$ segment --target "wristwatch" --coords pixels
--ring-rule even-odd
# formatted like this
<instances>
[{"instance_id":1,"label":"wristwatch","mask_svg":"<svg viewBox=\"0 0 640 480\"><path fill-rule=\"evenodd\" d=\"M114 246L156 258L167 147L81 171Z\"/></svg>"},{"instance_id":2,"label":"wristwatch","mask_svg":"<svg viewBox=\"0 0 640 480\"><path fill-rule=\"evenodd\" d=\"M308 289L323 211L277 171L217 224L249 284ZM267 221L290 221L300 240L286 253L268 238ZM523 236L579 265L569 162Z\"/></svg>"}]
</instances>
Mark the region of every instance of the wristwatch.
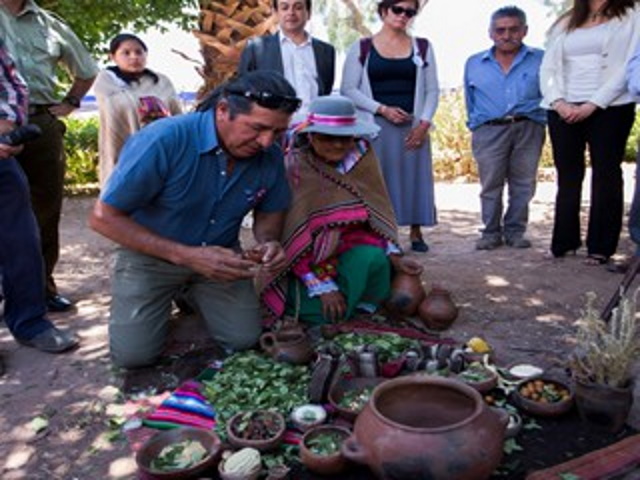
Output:
<instances>
[{"instance_id":1,"label":"wristwatch","mask_svg":"<svg viewBox=\"0 0 640 480\"><path fill-rule=\"evenodd\" d=\"M62 102L72 106L72 107L76 108L76 109L80 107L81 103L81 99L76 96L72 95L67 95L63 98Z\"/></svg>"}]
</instances>

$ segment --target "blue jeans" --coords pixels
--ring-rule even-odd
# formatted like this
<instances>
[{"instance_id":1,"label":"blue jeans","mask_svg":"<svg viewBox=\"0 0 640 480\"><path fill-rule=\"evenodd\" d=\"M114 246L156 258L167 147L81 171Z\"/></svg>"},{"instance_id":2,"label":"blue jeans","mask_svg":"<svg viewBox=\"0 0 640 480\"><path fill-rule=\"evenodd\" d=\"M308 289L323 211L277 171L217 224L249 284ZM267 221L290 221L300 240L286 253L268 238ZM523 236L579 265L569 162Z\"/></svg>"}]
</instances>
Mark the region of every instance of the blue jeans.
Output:
<instances>
[{"instance_id":1,"label":"blue jeans","mask_svg":"<svg viewBox=\"0 0 640 480\"><path fill-rule=\"evenodd\" d=\"M529 204L535 193L537 169L545 137L545 127L533 121L527 120L507 125L483 125L472 132L472 152L477 163L481 187L481 213L484 226L482 237L495 238L517 239L523 236L527 228L529 212ZM503 194L505 183L508 187L508 207L503 217Z\"/></svg>"},{"instance_id":2,"label":"blue jeans","mask_svg":"<svg viewBox=\"0 0 640 480\"><path fill-rule=\"evenodd\" d=\"M13 336L18 339L28 340L53 326L51 322L46 318L44 265L42 259L38 229L30 202L29 188L25 175L15 159L0 160L0 268L2 272L2 286L5 299L4 320Z\"/></svg>"}]
</instances>

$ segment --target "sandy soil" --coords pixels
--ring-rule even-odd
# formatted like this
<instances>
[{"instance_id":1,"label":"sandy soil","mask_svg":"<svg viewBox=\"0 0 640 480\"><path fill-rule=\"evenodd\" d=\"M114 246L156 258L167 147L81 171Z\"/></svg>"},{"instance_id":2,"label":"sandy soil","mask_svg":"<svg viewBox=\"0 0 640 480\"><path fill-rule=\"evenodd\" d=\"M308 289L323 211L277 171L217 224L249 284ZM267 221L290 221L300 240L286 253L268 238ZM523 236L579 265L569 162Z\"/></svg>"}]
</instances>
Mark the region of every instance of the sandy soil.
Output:
<instances>
[{"instance_id":1,"label":"sandy soil","mask_svg":"<svg viewBox=\"0 0 640 480\"><path fill-rule=\"evenodd\" d=\"M111 367L108 354L107 329L110 263L113 246L87 228L85 219L93 198L70 198L65 201L62 229L62 257L57 274L61 292L76 301L77 312L51 316L58 325L74 329L82 339L81 348L65 355L53 356L16 345L5 328L0 328L0 351L7 364L7 372L0 380L0 477L6 480L129 478L134 477L135 465L126 440L109 441L110 421L123 416L120 403L123 390L132 391L129 377ZM437 191L440 224L425 233L432 252L417 258L424 262L426 284L436 283L452 291L461 312L457 322L446 334L462 342L474 335L484 336L495 348L498 363L504 365L517 361L534 363L548 369L561 368L573 341L574 323L584 303L584 292L595 291L602 306L615 290L622 277L603 268L583 265L584 251L571 258L553 261L545 256L549 244L554 192L554 184L542 183L532 204L529 236L535 245L529 250L516 250L504 247L490 252L474 251L479 225L478 184L438 184ZM211 346L197 334L197 318L183 317L176 320L177 338L173 345L176 351L210 351ZM176 371L158 368L152 385L136 382L138 387L172 387L178 380ZM633 250L625 231L616 260L622 260ZM31 423L35 417L46 417L49 423L47 428L36 434ZM630 167L626 172L627 181L626 201L630 201L632 182ZM407 242L406 228L401 237Z\"/></svg>"}]
</instances>

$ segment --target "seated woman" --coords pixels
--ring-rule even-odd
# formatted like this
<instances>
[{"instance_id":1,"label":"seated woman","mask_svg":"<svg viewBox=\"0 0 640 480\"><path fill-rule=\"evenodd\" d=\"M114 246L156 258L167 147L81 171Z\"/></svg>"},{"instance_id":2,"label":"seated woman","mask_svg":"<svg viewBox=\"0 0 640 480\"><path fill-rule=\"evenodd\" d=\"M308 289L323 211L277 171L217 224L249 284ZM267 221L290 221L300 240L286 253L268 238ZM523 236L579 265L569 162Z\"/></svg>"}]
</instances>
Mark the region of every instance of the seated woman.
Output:
<instances>
[{"instance_id":1,"label":"seated woman","mask_svg":"<svg viewBox=\"0 0 640 480\"><path fill-rule=\"evenodd\" d=\"M288 260L287 269L276 277L267 279L261 296L269 311L279 318L285 313L313 325L349 319L360 309L372 313L389 297L392 269L418 275L423 269L415 260L404 258L398 246L397 227L393 211L375 154L369 142L361 137L375 134L379 128L376 124L357 121L354 103L346 97L334 95L316 98L311 104L308 119L297 128L292 141L293 147L287 154L287 171L293 194L292 204L286 218L282 241Z\"/></svg>"}]
</instances>

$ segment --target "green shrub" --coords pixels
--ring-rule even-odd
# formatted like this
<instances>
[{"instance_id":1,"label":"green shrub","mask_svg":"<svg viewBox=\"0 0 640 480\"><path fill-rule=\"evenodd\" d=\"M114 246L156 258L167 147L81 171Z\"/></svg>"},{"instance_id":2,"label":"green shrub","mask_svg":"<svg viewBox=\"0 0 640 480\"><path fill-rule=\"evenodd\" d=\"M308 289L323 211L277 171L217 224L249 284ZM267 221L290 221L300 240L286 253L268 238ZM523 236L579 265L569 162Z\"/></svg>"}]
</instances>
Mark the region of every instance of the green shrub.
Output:
<instances>
[{"instance_id":1,"label":"green shrub","mask_svg":"<svg viewBox=\"0 0 640 480\"><path fill-rule=\"evenodd\" d=\"M71 194L83 191L93 191L97 189L98 175L97 171L98 161L98 139L99 121L97 116L89 117L69 117L64 120L67 127L64 141L67 164L65 179L65 193Z\"/></svg>"}]
</instances>

